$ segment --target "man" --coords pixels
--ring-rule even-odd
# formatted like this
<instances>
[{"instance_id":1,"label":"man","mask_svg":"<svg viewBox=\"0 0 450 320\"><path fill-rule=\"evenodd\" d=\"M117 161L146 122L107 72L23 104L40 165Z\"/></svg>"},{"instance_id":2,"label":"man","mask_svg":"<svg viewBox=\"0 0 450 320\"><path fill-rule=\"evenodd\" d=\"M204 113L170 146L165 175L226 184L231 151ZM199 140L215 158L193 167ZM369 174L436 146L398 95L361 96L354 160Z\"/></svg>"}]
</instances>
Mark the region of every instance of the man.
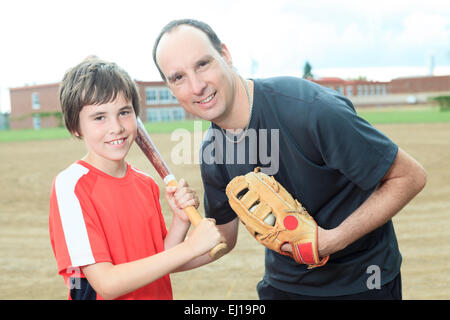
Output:
<instances>
[{"instance_id":1,"label":"man","mask_svg":"<svg viewBox=\"0 0 450 320\"><path fill-rule=\"evenodd\" d=\"M301 202L318 224L318 249L321 257L330 256L329 262L324 266L310 270L288 257L267 249L265 256L265 276L257 286L260 299L401 299L400 254L391 218L405 206L426 184L426 175L422 166L379 131L358 116L349 100L335 92L308 81L291 77L243 80L234 68L230 52L208 25L199 21L186 19L173 21L164 27L154 45L153 58L165 82L185 110L213 123L203 143L201 169L205 192L205 209L207 217L214 217L231 251L236 243L239 221L229 206L224 188L233 177L245 174L259 166L277 179L293 196ZM371 275L378 277L379 284L371 282ZM284 245L283 250L293 250L289 245ZM257 135L257 143L249 136Z\"/></svg>"}]
</instances>

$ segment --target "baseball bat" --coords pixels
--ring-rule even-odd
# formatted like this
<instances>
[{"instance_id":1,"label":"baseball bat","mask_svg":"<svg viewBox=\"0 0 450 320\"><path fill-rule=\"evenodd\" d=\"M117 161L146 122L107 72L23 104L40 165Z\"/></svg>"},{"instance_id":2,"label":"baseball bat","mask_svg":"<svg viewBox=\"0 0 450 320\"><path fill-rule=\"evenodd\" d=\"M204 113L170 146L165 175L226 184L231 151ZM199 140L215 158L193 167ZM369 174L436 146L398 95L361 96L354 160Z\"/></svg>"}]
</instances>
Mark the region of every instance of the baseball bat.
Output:
<instances>
[{"instance_id":1,"label":"baseball bat","mask_svg":"<svg viewBox=\"0 0 450 320\"><path fill-rule=\"evenodd\" d=\"M152 164L167 186L177 186L177 182L175 177L172 173L150 137L139 116L137 119L137 135L135 140L137 144ZM184 212L186 213L194 227L198 225L203 218L193 206L184 208ZM214 260L218 259L226 253L227 249L226 243L220 243L213 248L209 253L210 257Z\"/></svg>"}]
</instances>

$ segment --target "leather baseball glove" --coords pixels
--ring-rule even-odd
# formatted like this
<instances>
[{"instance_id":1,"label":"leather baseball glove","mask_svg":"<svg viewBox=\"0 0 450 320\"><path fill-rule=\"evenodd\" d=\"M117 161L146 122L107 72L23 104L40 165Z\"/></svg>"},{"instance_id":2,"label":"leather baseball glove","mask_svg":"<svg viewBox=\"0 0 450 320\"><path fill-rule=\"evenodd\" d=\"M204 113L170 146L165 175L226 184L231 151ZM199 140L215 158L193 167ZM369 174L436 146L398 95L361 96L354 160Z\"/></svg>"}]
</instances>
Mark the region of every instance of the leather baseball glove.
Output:
<instances>
[{"instance_id":1,"label":"leather baseball glove","mask_svg":"<svg viewBox=\"0 0 450 320\"><path fill-rule=\"evenodd\" d=\"M268 248L284 255L289 256L300 264L307 264L309 268L322 266L327 262L329 257L319 258L317 240L318 228L317 224L302 205L287 192L273 177L260 172L259 168L255 168L254 172L250 172L245 175L236 177L230 181L226 188L226 192L231 207L255 239ZM290 243L292 247L292 253L281 250L281 246L286 243Z\"/></svg>"}]
</instances>

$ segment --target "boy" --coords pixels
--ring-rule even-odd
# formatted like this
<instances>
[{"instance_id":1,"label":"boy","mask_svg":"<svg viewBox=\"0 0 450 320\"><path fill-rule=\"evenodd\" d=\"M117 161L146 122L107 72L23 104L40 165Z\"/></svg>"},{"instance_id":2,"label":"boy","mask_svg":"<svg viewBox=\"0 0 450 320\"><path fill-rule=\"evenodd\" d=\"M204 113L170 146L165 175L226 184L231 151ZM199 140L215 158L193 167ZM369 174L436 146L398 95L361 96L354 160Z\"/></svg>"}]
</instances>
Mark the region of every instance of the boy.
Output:
<instances>
[{"instance_id":1,"label":"boy","mask_svg":"<svg viewBox=\"0 0 450 320\"><path fill-rule=\"evenodd\" d=\"M165 196L173 213L173 217L169 230L166 229L160 207L158 186L152 178L129 165L125 158L136 136L136 118L139 113L139 96L135 84L126 72L115 64L95 59L89 59L77 65L66 73L60 87L60 100L66 127L71 134L85 141L87 154L59 174L54 180L50 202L49 228L51 241L59 272L70 285L70 299L173 299L169 273L195 267L195 259L205 254L222 240L214 219L204 219L185 240L190 223L182 208L191 205L198 207L198 198L182 179L177 187L167 188Z\"/></svg>"}]
</instances>

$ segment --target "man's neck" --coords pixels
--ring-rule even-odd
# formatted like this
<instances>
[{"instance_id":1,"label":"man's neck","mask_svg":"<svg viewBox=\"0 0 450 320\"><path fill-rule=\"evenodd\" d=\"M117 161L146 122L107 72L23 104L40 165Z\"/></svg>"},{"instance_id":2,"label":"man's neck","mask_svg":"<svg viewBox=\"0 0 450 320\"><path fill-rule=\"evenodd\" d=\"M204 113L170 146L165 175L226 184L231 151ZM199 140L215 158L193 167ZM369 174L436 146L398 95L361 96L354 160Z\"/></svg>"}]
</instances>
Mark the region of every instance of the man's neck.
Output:
<instances>
[{"instance_id":1,"label":"man's neck","mask_svg":"<svg viewBox=\"0 0 450 320\"><path fill-rule=\"evenodd\" d=\"M228 130L232 132L234 131L238 132L247 127L249 123L251 114L251 105L253 102L253 92L254 90L253 81L246 80L242 78L236 74L235 81L235 96L233 104L229 111L229 112L223 120L214 121L215 124L224 129ZM248 86L248 94L246 88L246 82ZM250 105L249 102L249 95L250 97Z\"/></svg>"}]
</instances>

